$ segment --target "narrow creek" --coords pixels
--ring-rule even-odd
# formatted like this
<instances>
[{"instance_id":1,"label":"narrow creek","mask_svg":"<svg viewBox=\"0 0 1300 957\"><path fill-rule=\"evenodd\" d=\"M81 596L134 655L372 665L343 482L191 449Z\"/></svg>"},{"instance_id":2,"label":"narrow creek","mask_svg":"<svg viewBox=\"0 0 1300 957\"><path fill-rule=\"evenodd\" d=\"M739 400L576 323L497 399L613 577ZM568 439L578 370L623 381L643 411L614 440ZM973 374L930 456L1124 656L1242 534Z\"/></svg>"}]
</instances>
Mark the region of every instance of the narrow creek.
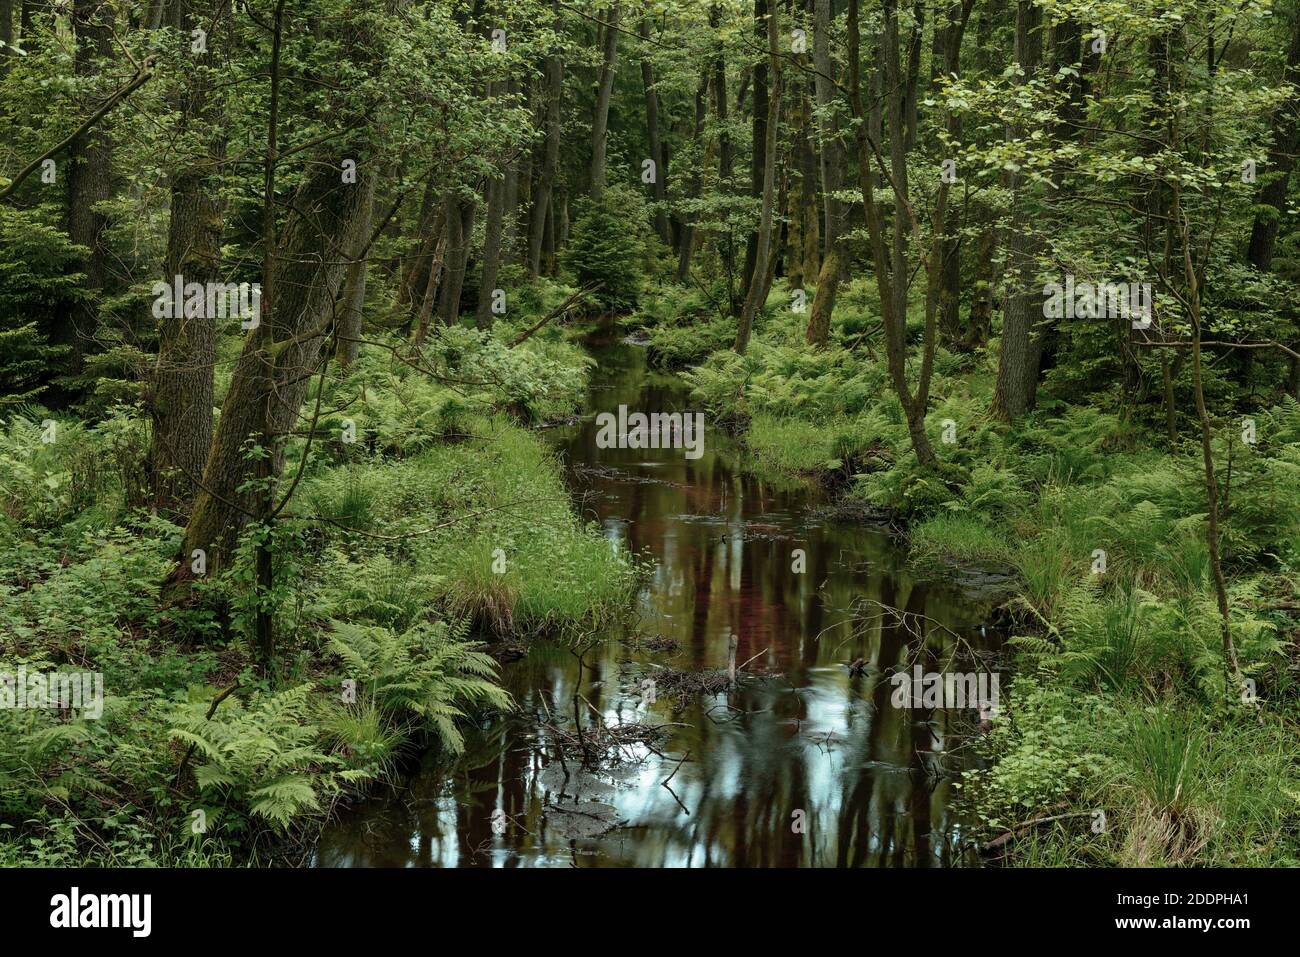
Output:
<instances>
[{"instance_id":1,"label":"narrow creek","mask_svg":"<svg viewBox=\"0 0 1300 957\"><path fill-rule=\"evenodd\" d=\"M909 573L902 550L878 526L826 518L830 495L813 484L763 475L729 436L709 426L701 458L688 460L680 449L598 449L594 414L624 405L642 412L693 410L682 380L648 371L643 348L617 343L591 347L598 363L582 420L545 433L562 456L575 501L612 544L654 560L640 597L635 632L664 639L654 652L614 634L585 653L579 686L585 722L597 711L607 727L632 722L668 725L652 745L631 741L617 765L584 771L572 754L562 767L540 719L572 727L580 661L569 647L542 641L502 670L520 712L468 729L466 754L452 763L429 756L399 785L348 811L326 830L313 857L317 866L737 866L955 866L972 863L953 802L952 775L971 760L966 743L980 721L972 708L906 709L892 706L892 673L971 669L996 640L981 624L986 605L951 581L920 580ZM646 685L664 670L725 669L732 635L747 678L732 692L687 694ZM796 548L806 555L806 569L796 573Z\"/></svg>"}]
</instances>

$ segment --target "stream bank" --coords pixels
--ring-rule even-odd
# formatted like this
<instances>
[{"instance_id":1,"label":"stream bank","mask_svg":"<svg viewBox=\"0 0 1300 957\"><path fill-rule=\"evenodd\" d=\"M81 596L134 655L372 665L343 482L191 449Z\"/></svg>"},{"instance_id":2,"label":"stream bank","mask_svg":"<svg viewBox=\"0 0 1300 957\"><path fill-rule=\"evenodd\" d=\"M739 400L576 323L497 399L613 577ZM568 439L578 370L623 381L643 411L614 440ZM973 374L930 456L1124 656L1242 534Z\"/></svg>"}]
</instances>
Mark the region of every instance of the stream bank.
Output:
<instances>
[{"instance_id":1,"label":"stream bank","mask_svg":"<svg viewBox=\"0 0 1300 957\"><path fill-rule=\"evenodd\" d=\"M681 449L601 448L595 416L624 406L644 413L693 411L684 382L647 369L644 349L630 343L592 346L597 365L582 418L544 433L563 459L568 483L583 517L598 523L610 546L652 559L653 567L639 595L636 627L578 647L541 641L503 668L502 682L518 702L518 712L467 729L465 754L450 763L431 753L403 783L375 796L327 827L314 854L320 866L950 866L970 862L962 821L951 800L953 775L970 761L963 745L980 720L972 708L899 708L893 703L894 673L988 670L998 641L983 625L988 606L949 584L918 580L886 529L827 518L828 493L814 483L764 472L724 431L708 429L700 458L687 458ZM734 690L692 687L675 676L725 669L733 635L743 678ZM591 768L564 743L581 728L596 742L612 728L628 732Z\"/></svg>"}]
</instances>

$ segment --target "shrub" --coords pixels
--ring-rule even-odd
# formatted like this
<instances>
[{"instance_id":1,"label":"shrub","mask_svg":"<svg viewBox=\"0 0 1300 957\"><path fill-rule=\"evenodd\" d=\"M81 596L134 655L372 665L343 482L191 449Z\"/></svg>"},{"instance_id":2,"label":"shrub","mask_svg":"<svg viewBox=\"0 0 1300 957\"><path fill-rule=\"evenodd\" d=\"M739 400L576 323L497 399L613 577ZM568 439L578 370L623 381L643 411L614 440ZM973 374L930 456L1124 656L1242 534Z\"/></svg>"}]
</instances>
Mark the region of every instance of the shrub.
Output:
<instances>
[{"instance_id":1,"label":"shrub","mask_svg":"<svg viewBox=\"0 0 1300 957\"><path fill-rule=\"evenodd\" d=\"M497 666L491 657L476 651L465 639L465 624L422 623L399 633L379 626L360 626L333 620L329 647L345 664L344 674L357 682L358 700L370 703L400 728L421 727L431 729L437 742L452 753L460 753L465 743L455 721L465 716L465 708L485 706L508 710L512 705L510 696L493 682Z\"/></svg>"},{"instance_id":2,"label":"shrub","mask_svg":"<svg viewBox=\"0 0 1300 957\"><path fill-rule=\"evenodd\" d=\"M642 287L647 235L645 211L639 195L621 187L610 186L602 194L601 201L583 200L577 204L576 216L564 262L574 274L578 287L596 286L593 296L608 311L628 310L636 305Z\"/></svg>"}]
</instances>

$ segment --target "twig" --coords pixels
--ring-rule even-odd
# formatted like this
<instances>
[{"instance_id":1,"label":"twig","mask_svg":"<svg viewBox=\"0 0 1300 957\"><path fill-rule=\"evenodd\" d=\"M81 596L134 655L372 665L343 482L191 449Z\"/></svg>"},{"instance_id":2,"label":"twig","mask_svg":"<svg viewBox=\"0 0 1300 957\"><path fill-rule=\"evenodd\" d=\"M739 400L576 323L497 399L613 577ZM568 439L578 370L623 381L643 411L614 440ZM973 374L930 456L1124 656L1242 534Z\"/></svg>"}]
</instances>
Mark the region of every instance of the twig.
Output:
<instances>
[{"instance_id":1,"label":"twig","mask_svg":"<svg viewBox=\"0 0 1300 957\"><path fill-rule=\"evenodd\" d=\"M691 751L688 749L667 778L661 782L661 785L667 787L672 779L676 774L684 762L689 758Z\"/></svg>"},{"instance_id":2,"label":"twig","mask_svg":"<svg viewBox=\"0 0 1300 957\"><path fill-rule=\"evenodd\" d=\"M240 687L237 681L236 683L223 691L214 698L205 716L205 721L210 720L221 703ZM173 784L174 788L179 786L181 777L189 762L196 748L196 744L191 744L179 766Z\"/></svg>"}]
</instances>

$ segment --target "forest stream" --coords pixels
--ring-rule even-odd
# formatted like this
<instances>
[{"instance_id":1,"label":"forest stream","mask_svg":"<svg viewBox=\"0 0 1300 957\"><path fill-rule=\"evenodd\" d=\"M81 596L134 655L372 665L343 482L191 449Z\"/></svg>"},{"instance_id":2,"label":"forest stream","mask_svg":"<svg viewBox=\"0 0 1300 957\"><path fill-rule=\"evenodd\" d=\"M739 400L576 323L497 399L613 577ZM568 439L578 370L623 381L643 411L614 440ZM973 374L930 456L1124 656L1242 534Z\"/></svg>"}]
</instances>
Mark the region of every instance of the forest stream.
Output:
<instances>
[{"instance_id":1,"label":"forest stream","mask_svg":"<svg viewBox=\"0 0 1300 957\"><path fill-rule=\"evenodd\" d=\"M648 370L644 348L616 341L591 347L597 364L582 418L544 433L562 457L578 509L601 527L610 544L652 561L633 627L586 646L581 663L571 644L535 641L527 655L504 664L502 678L519 711L467 729L465 754L452 761L429 754L401 783L342 813L323 833L313 863L324 867L413 866L955 866L974 862L954 800L954 775L975 760L968 744L980 721L974 709L905 709L890 705L897 671L974 670L997 640L981 623L989 605L957 580L920 579L906 567L905 553L882 525L834 518L833 495L810 482L772 477L754 466L735 440L709 423L702 457L689 460L680 449L598 448L595 414L607 410L694 411L683 380ZM561 762L547 724L574 728L575 710L591 726L660 725L659 737L620 745L616 760L586 768L572 752ZM726 669L732 634L741 676L735 691L683 691L664 674Z\"/></svg>"}]
</instances>

